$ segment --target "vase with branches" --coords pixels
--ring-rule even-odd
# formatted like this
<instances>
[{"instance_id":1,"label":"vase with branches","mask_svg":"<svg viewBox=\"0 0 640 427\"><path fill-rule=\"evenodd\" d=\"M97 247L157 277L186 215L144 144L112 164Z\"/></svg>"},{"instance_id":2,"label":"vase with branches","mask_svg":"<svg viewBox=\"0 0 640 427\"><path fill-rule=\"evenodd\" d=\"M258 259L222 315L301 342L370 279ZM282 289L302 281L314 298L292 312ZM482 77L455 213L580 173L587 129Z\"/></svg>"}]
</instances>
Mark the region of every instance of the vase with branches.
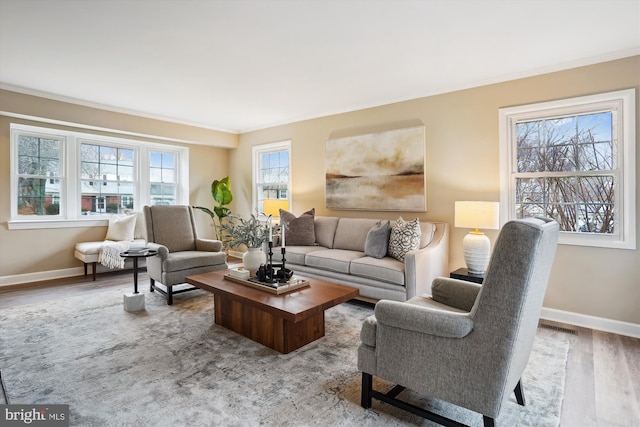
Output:
<instances>
[{"instance_id":1,"label":"vase with branches","mask_svg":"<svg viewBox=\"0 0 640 427\"><path fill-rule=\"evenodd\" d=\"M258 212L246 219L239 216L229 215L228 221L221 225L221 229L224 234L228 238L227 242L230 247L236 248L243 245L249 248L261 248L263 243L268 241L270 233L269 226L269 216L266 221L260 220Z\"/></svg>"}]
</instances>

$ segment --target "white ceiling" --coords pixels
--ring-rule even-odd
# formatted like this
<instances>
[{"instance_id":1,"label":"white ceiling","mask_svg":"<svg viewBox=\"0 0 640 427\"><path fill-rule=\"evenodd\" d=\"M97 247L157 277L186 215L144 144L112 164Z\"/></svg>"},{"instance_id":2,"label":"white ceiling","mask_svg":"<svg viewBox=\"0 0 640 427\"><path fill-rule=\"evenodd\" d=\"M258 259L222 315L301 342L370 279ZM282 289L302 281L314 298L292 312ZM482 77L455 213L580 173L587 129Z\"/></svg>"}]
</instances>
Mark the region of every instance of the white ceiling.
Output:
<instances>
[{"instance_id":1,"label":"white ceiling","mask_svg":"<svg viewBox=\"0 0 640 427\"><path fill-rule=\"evenodd\" d=\"M125 0L0 0L0 88L23 92L152 117L234 132L241 132L548 72L640 54L640 0L424 0L420 1L362 0L325 1Z\"/></svg>"}]
</instances>

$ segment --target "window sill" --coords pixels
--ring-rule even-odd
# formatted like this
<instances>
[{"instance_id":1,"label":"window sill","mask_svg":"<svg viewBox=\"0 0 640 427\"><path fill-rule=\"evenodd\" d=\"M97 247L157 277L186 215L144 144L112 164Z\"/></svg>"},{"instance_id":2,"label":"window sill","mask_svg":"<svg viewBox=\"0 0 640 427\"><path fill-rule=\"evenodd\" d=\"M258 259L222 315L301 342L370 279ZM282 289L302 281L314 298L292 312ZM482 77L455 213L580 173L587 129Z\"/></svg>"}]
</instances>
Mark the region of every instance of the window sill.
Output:
<instances>
[{"instance_id":1,"label":"window sill","mask_svg":"<svg viewBox=\"0 0 640 427\"><path fill-rule=\"evenodd\" d=\"M591 235L587 233L576 233L560 232L558 244L563 245L568 245L592 247L636 250L636 244L635 239L621 240L620 236L608 235L599 235L595 234Z\"/></svg>"},{"instance_id":2,"label":"window sill","mask_svg":"<svg viewBox=\"0 0 640 427\"><path fill-rule=\"evenodd\" d=\"M96 226L108 226L109 222L107 218L92 218L90 219L41 219L37 220L29 219L11 220L7 222L8 229L12 230L50 229L67 228L95 227Z\"/></svg>"}]
</instances>

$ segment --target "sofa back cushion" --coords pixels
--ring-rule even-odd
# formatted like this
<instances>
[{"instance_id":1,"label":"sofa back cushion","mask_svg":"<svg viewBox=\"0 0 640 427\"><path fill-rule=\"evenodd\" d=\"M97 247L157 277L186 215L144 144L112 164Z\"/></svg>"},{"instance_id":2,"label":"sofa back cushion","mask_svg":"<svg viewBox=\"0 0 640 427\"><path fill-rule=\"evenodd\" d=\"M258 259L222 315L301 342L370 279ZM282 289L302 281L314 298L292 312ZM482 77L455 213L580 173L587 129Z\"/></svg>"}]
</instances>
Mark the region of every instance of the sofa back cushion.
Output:
<instances>
[{"instance_id":1,"label":"sofa back cushion","mask_svg":"<svg viewBox=\"0 0 640 427\"><path fill-rule=\"evenodd\" d=\"M321 246L329 248L333 248L334 239L336 232L337 226L340 219L339 217L317 216L315 218L315 233L316 243Z\"/></svg>"},{"instance_id":2,"label":"sofa back cushion","mask_svg":"<svg viewBox=\"0 0 640 427\"><path fill-rule=\"evenodd\" d=\"M379 220L362 218L340 218L338 224L335 235L333 247L335 249L353 250L356 251L364 252L366 238L369 231L373 226L377 224Z\"/></svg>"}]
</instances>

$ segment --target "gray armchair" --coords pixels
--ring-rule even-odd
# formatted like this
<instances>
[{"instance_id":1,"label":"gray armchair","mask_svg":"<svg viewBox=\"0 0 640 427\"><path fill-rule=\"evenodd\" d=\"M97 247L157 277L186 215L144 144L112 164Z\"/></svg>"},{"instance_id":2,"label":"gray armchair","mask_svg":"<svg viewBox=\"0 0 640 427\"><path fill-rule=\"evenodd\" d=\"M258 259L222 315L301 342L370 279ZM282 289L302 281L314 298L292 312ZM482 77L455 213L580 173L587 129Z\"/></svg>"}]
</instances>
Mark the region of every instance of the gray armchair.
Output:
<instances>
[{"instance_id":1,"label":"gray armchair","mask_svg":"<svg viewBox=\"0 0 640 427\"><path fill-rule=\"evenodd\" d=\"M222 242L216 240L200 239L197 234L192 206L144 206L144 212L147 229L148 248L158 250L158 255L147 258L147 269L150 279L150 292L156 290L166 296L168 305L173 304L173 294L199 289L185 284L183 290L173 290L174 285L184 284L187 276L228 268L226 261L226 253L222 251ZM156 281L166 286L166 291L155 285Z\"/></svg>"},{"instance_id":2,"label":"gray armchair","mask_svg":"<svg viewBox=\"0 0 640 427\"><path fill-rule=\"evenodd\" d=\"M437 278L432 285L432 297L417 296L404 303L382 300L376 304L374 314L364 321L361 332L361 344L358 349L358 368L362 373L362 388L361 405L365 408L371 407L373 397L444 425L459 425L453 420L404 402L395 397L406 387L425 395L440 399L482 414L485 426L492 426L511 393L515 391L517 403L525 405L520 379L531 352L549 275L556 250L559 228L555 221L544 219L525 219L507 222L500 232L482 285L450 278ZM385 394L372 390L372 375L399 385Z\"/></svg>"}]
</instances>

